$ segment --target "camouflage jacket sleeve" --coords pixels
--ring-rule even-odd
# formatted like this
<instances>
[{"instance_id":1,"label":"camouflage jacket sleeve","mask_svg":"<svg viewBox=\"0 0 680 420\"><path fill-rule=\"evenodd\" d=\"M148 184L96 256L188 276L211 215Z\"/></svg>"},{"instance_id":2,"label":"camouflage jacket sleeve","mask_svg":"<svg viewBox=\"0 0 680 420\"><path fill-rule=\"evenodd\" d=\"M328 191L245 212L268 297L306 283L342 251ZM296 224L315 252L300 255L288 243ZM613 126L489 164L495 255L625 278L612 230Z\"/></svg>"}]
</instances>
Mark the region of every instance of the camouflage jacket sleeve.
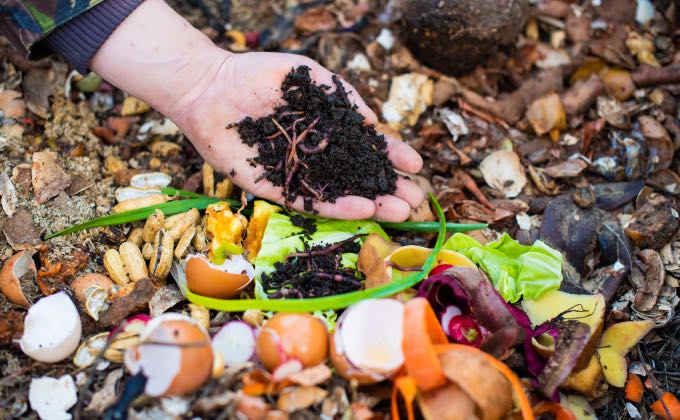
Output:
<instances>
[{"instance_id":1,"label":"camouflage jacket sleeve","mask_svg":"<svg viewBox=\"0 0 680 420\"><path fill-rule=\"evenodd\" d=\"M0 30L17 49L27 52L33 44L55 29L96 5L104 0L0 0Z\"/></svg>"}]
</instances>

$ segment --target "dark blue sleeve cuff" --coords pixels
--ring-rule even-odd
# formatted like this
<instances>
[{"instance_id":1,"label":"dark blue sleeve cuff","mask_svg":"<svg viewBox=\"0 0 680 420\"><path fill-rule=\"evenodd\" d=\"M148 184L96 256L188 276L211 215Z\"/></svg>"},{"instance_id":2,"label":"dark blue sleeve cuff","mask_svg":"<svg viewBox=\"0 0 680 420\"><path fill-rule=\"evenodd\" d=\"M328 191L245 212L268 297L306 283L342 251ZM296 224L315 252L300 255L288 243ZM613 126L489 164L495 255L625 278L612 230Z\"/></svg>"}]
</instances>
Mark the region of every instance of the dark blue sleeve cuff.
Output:
<instances>
[{"instance_id":1,"label":"dark blue sleeve cuff","mask_svg":"<svg viewBox=\"0 0 680 420\"><path fill-rule=\"evenodd\" d=\"M106 0L91 9L57 28L46 37L44 42L50 49L63 57L81 74L86 74L91 60L104 42L126 17L132 13L143 0Z\"/></svg>"}]
</instances>

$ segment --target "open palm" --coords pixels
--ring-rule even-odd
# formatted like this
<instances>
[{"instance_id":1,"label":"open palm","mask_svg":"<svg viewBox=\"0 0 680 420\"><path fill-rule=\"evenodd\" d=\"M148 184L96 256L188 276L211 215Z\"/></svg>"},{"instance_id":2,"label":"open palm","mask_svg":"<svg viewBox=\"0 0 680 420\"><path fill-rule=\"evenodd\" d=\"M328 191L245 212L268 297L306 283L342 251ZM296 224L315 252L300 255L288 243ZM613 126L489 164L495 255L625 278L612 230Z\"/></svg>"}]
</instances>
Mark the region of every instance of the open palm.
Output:
<instances>
[{"instance_id":1,"label":"open palm","mask_svg":"<svg viewBox=\"0 0 680 420\"><path fill-rule=\"evenodd\" d=\"M226 54L217 58L214 64L196 84L196 88L186 94L176 103L173 118L180 128L189 138L207 162L217 170L227 175L235 184L257 196L283 204L282 188L265 181L255 182L263 172L262 166L253 167L248 160L257 155L257 150L242 143L237 130L225 128L229 124L238 122L248 116L259 118L272 113L274 107L282 103L280 87L286 75L292 68L305 65L311 68L310 74L316 83L332 86L332 73L310 59L301 56L273 53L247 53L243 54ZM407 219L411 208L420 204L424 198L423 191L412 181L400 176L394 195L379 196L373 200L357 196L339 197L335 203L315 201L314 208L324 217L348 219L366 219L374 217L381 220L400 221ZM388 155L396 169L408 174L417 173L422 165L422 160L418 153L404 143L386 136L388 144ZM346 84L350 100L356 103L359 112L365 116L367 124L377 123L377 118L352 87ZM295 209L302 210L303 206L302 196L290 205Z\"/></svg>"}]
</instances>

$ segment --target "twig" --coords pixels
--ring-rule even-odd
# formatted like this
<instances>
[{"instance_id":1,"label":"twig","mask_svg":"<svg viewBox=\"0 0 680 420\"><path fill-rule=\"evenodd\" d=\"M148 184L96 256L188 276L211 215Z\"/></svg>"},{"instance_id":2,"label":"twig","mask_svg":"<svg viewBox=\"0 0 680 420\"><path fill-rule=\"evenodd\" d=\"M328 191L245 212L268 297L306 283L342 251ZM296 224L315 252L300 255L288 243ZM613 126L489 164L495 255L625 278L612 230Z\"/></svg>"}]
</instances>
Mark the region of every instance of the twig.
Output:
<instances>
[{"instance_id":1,"label":"twig","mask_svg":"<svg viewBox=\"0 0 680 420\"><path fill-rule=\"evenodd\" d=\"M491 210L495 210L496 208L486 197L481 191L472 177L464 171L460 169L455 170L455 174L460 180L463 184L465 188L471 192L477 199L480 203Z\"/></svg>"},{"instance_id":2,"label":"twig","mask_svg":"<svg viewBox=\"0 0 680 420\"><path fill-rule=\"evenodd\" d=\"M658 68L646 65L641 66L638 70L634 72L631 76L635 85L639 88L644 87L665 84L680 83L680 63L676 63L662 68Z\"/></svg>"},{"instance_id":3,"label":"twig","mask_svg":"<svg viewBox=\"0 0 680 420\"><path fill-rule=\"evenodd\" d=\"M646 361L641 348L640 344L636 345L638 355L646 374L649 378L650 382L652 386L652 390L657 398L661 403L668 418L670 419L672 418L671 414L662 397L663 393L659 389L657 385L657 381L653 371L648 370Z\"/></svg>"}]
</instances>

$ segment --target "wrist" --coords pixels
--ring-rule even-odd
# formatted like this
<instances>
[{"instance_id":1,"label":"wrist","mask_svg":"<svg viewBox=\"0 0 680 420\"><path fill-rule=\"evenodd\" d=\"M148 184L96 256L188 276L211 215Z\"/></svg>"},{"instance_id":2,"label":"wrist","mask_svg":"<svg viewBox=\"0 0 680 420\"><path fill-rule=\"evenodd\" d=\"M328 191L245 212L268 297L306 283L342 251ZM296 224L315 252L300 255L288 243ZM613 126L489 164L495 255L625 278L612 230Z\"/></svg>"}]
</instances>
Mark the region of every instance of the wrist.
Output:
<instances>
[{"instance_id":1,"label":"wrist","mask_svg":"<svg viewBox=\"0 0 680 420\"><path fill-rule=\"evenodd\" d=\"M171 117L176 111L176 104L184 98L202 82L202 75L217 66L226 52L218 48L203 34L192 26L162 0L146 0L119 25L92 59L91 68L106 80L133 96L147 103L160 112Z\"/></svg>"}]
</instances>

